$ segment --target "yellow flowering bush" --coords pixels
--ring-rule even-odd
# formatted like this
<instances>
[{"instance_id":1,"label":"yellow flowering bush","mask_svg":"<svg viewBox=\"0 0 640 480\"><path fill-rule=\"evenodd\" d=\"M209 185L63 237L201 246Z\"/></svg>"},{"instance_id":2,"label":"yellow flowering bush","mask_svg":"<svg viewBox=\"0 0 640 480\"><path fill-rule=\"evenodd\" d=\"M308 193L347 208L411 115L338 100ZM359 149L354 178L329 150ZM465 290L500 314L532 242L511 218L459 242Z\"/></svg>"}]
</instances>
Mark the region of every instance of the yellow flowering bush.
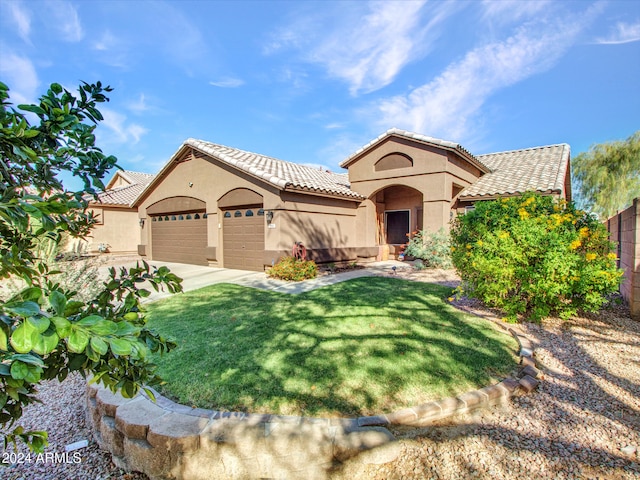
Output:
<instances>
[{"instance_id":1,"label":"yellow flowering bush","mask_svg":"<svg viewBox=\"0 0 640 480\"><path fill-rule=\"evenodd\" d=\"M451 254L453 263L463 281L465 294L478 298L489 306L502 309L512 321L520 315L535 321L551 315L568 318L579 310L596 311L605 303L607 296L618 289L622 274L616 265L617 258L605 227L592 216L576 209L571 203L533 193L527 193L520 197L503 198L496 201L478 202L474 210L456 219L451 230Z\"/></svg>"}]
</instances>

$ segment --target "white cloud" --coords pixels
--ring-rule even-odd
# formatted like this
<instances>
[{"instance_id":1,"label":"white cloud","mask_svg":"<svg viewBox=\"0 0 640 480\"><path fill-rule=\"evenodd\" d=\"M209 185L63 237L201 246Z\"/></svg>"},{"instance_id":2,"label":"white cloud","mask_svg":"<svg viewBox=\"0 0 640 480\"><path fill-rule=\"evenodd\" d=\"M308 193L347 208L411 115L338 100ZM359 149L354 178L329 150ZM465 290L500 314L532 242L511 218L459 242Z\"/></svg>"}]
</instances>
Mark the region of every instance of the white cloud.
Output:
<instances>
[{"instance_id":1,"label":"white cloud","mask_svg":"<svg viewBox=\"0 0 640 480\"><path fill-rule=\"evenodd\" d=\"M596 43L603 44L620 44L629 43L637 41L640 41L640 22L633 24L620 22L616 26L615 30L607 37L597 39Z\"/></svg>"},{"instance_id":2,"label":"white cloud","mask_svg":"<svg viewBox=\"0 0 640 480\"><path fill-rule=\"evenodd\" d=\"M21 57L10 52L5 51L0 57L0 76L10 89L10 100L15 105L25 103L34 103L37 99L39 82L37 72L31 60L25 57Z\"/></svg>"},{"instance_id":3,"label":"white cloud","mask_svg":"<svg viewBox=\"0 0 640 480\"><path fill-rule=\"evenodd\" d=\"M482 0L483 19L499 23L504 23L513 22L522 19L523 17L528 18L548 7L551 1L547 0L529 0L525 1L519 0L503 0L499 1L493 0Z\"/></svg>"},{"instance_id":4,"label":"white cloud","mask_svg":"<svg viewBox=\"0 0 640 480\"><path fill-rule=\"evenodd\" d=\"M79 42L84 37L84 33L78 13L76 9L71 3L60 0L51 0L47 2L47 12L51 15L50 24L54 26L60 33L63 39L70 42Z\"/></svg>"},{"instance_id":5,"label":"white cloud","mask_svg":"<svg viewBox=\"0 0 640 480\"><path fill-rule=\"evenodd\" d=\"M242 86L245 82L241 79L228 77L224 77L217 81L212 81L208 83L213 86L224 88L236 88Z\"/></svg>"},{"instance_id":6,"label":"white cloud","mask_svg":"<svg viewBox=\"0 0 640 480\"><path fill-rule=\"evenodd\" d=\"M102 107L101 110L104 120L99 124L109 130L110 134L107 138L103 137L104 133L104 129L98 128L97 133L101 138L104 143L116 143L120 144L127 143L131 143L136 144L144 134L148 133L149 130L142 126L134 123L128 123L126 116L107 108Z\"/></svg>"},{"instance_id":7,"label":"white cloud","mask_svg":"<svg viewBox=\"0 0 640 480\"><path fill-rule=\"evenodd\" d=\"M117 43L117 40L116 36L112 34L110 30L106 30L99 39L99 40L95 42L93 46L95 50L102 51L107 51L112 50Z\"/></svg>"},{"instance_id":8,"label":"white cloud","mask_svg":"<svg viewBox=\"0 0 640 480\"><path fill-rule=\"evenodd\" d=\"M21 3L17 2L8 2L7 4L11 19L10 23L15 27L19 35L25 42L30 43L31 22L31 18L28 12L23 8Z\"/></svg>"},{"instance_id":9,"label":"white cloud","mask_svg":"<svg viewBox=\"0 0 640 480\"><path fill-rule=\"evenodd\" d=\"M141 93L137 100L132 102L127 105L127 109L134 112L134 113L139 114L149 111L152 108L148 104L144 93Z\"/></svg>"},{"instance_id":10,"label":"white cloud","mask_svg":"<svg viewBox=\"0 0 640 480\"><path fill-rule=\"evenodd\" d=\"M477 47L470 51L460 60L449 65L438 77L408 93L383 100L374 106L381 129L394 126L456 141L472 136L475 120L487 99L496 92L552 67L575 42L578 35L591 20L596 9L581 16L573 12L564 20L556 14L555 21L542 20L527 23L517 28L512 35L501 41L496 41Z\"/></svg>"},{"instance_id":11,"label":"white cloud","mask_svg":"<svg viewBox=\"0 0 640 480\"><path fill-rule=\"evenodd\" d=\"M342 8L329 14L307 14L280 32L277 36L264 50L267 55L285 48L293 48L300 51L304 60L324 67L331 76L348 82L351 94L366 93L377 90L391 83L404 66L427 53L437 35L438 26L461 6L451 3L437 3L429 9L426 24L425 0L396 2L372 2L349 5L356 8Z\"/></svg>"}]
</instances>

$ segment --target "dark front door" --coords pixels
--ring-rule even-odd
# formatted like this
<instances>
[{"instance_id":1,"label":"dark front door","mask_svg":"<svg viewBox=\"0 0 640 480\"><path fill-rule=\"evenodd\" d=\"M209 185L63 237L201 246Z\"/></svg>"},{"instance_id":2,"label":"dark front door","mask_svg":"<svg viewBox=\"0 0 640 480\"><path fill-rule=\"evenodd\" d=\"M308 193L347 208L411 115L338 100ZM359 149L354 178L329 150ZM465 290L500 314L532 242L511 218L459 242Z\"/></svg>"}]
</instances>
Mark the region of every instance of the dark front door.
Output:
<instances>
[{"instance_id":1,"label":"dark front door","mask_svg":"<svg viewBox=\"0 0 640 480\"><path fill-rule=\"evenodd\" d=\"M404 244L408 242L409 224L409 210L403 210L401 211L389 211L385 212L386 220L386 235L388 244Z\"/></svg>"}]
</instances>

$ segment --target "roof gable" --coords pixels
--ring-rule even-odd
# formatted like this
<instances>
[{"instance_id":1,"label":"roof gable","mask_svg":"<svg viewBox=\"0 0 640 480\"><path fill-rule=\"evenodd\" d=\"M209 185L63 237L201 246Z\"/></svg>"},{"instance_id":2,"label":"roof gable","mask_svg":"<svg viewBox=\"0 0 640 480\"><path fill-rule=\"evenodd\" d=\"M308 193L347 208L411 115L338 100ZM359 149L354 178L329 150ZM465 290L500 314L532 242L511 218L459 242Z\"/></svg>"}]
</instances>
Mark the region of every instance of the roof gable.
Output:
<instances>
[{"instance_id":1,"label":"roof gable","mask_svg":"<svg viewBox=\"0 0 640 480\"><path fill-rule=\"evenodd\" d=\"M118 170L108 183L104 191L98 193L98 198L89 200L91 204L130 206L138 197L149 183L154 179L155 175L146 173L123 170ZM113 186L119 183L122 179L122 185L117 187Z\"/></svg>"},{"instance_id":2,"label":"roof gable","mask_svg":"<svg viewBox=\"0 0 640 480\"><path fill-rule=\"evenodd\" d=\"M350 165L358 160L364 153L373 149L382 143L387 139L394 136L410 140L420 144L425 144L453 152L485 173L491 170L477 158L464 148L460 144L400 129L392 128L359 149L340 163L341 167L346 168Z\"/></svg>"}]
</instances>

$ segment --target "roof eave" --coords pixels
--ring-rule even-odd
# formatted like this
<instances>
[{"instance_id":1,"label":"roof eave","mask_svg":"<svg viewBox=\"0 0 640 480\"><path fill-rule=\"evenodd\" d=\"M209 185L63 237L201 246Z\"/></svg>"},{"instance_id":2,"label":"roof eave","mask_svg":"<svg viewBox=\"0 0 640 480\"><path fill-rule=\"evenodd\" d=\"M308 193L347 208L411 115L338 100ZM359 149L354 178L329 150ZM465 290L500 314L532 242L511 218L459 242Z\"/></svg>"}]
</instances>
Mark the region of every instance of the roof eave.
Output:
<instances>
[{"instance_id":1,"label":"roof eave","mask_svg":"<svg viewBox=\"0 0 640 480\"><path fill-rule=\"evenodd\" d=\"M291 192L305 194L315 196L345 200L352 201L359 203L366 199L365 197L361 196L356 197L352 195L337 193L339 192L332 192L305 187L297 186L290 183L282 190Z\"/></svg>"},{"instance_id":2,"label":"roof eave","mask_svg":"<svg viewBox=\"0 0 640 480\"><path fill-rule=\"evenodd\" d=\"M494 200L499 198L510 197L522 196L525 192L515 191L517 192L506 192L486 194L474 195L460 195L458 198L459 201L473 201L490 200ZM548 189L546 190L527 190L527 192L533 191L540 194L545 195L562 195L562 191L559 189Z\"/></svg>"},{"instance_id":3,"label":"roof eave","mask_svg":"<svg viewBox=\"0 0 640 480\"><path fill-rule=\"evenodd\" d=\"M133 208L138 207L143 198L158 184L165 174L170 168L175 160L181 156L184 151L188 149L193 147L187 144L186 140L175 153L171 157L165 164L160 171L155 176L151 182L149 182L136 198L128 205Z\"/></svg>"}]
</instances>

